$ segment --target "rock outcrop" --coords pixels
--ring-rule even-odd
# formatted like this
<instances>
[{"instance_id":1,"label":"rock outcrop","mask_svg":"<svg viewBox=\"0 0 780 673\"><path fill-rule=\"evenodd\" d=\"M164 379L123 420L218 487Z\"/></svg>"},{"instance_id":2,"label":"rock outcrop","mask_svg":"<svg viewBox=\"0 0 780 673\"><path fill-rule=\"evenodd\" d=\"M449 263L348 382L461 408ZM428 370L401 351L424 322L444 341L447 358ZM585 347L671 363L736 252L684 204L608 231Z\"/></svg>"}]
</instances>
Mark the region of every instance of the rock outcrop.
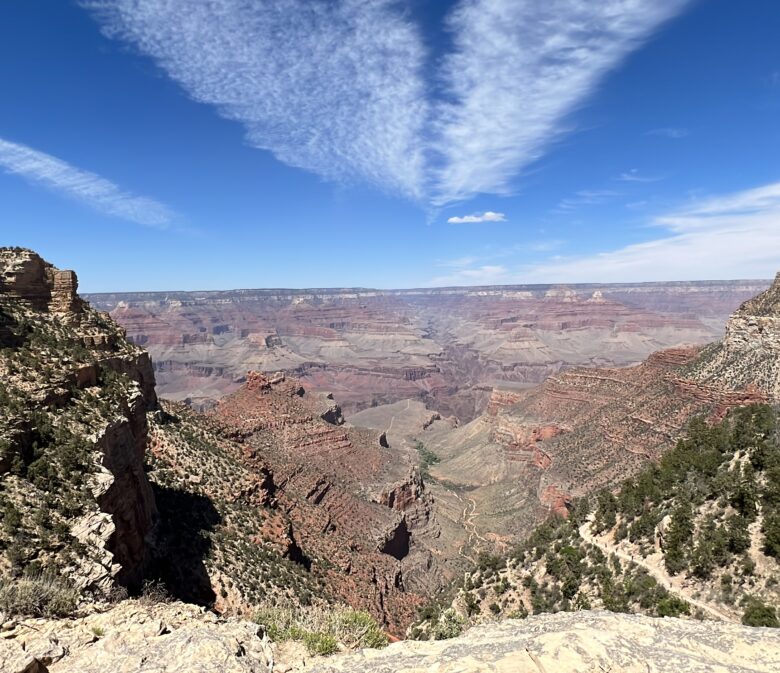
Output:
<instances>
[{"instance_id":1,"label":"rock outcrop","mask_svg":"<svg viewBox=\"0 0 780 673\"><path fill-rule=\"evenodd\" d=\"M5 673L147 673L153 671L161 673L265 673L270 672L273 658L269 641L262 637L260 626L245 621L225 620L194 606L180 603L157 603L127 601L107 611L99 611L84 617L62 620L30 619L7 623L0 627L0 669Z\"/></svg>"},{"instance_id":2,"label":"rock outcrop","mask_svg":"<svg viewBox=\"0 0 780 673\"><path fill-rule=\"evenodd\" d=\"M36 540L23 550L10 542L5 554L0 555L0 570L15 574L30 566L66 573L81 590L105 592L116 583L132 587L140 584L148 556L148 544L156 516L154 497L143 467L148 432L146 412L157 407L153 371L148 355L125 339L124 332L105 315L94 310L77 295L78 283L75 273L56 269L30 250L3 247L0 251L0 388L3 398L0 419L0 491L5 507L19 514L19 527ZM72 542L80 552L71 556L64 545Z\"/></svg>"},{"instance_id":3,"label":"rock outcrop","mask_svg":"<svg viewBox=\"0 0 780 673\"><path fill-rule=\"evenodd\" d=\"M243 387L223 399L205 415L164 401L164 416L153 419L150 478L161 488L160 509L170 496L173 508L170 517L164 512L163 527L171 540L162 563L167 584L183 589L178 595L210 604L220 611L255 613L259 605L269 601L291 602L333 598L368 611L395 633L404 631L429 588L436 589L454 576L446 566L431 574L446 546L439 539L431 500L416 468L417 453L387 446L379 441L381 433L347 426L330 396L310 393L291 377L250 372ZM200 554L192 554L187 543L192 536L205 540ZM192 509L204 508L203 514L192 516Z\"/></svg>"},{"instance_id":4,"label":"rock outcrop","mask_svg":"<svg viewBox=\"0 0 780 673\"><path fill-rule=\"evenodd\" d=\"M700 359L691 367L688 378L706 385L750 390L754 393L762 393L767 400L780 401L780 272L771 287L766 291L747 301L732 315L727 324L725 337L722 342L712 345L704 350Z\"/></svg>"},{"instance_id":5,"label":"rock outcrop","mask_svg":"<svg viewBox=\"0 0 780 673\"><path fill-rule=\"evenodd\" d=\"M426 642L403 642L392 644L383 650L368 650L315 663L311 673L421 673L434 670L440 673L485 673L489 671L519 673L596 673L600 671L627 673L773 673L780 665L780 634L777 630L667 619L655 619L642 616L599 612L577 612L534 617L522 621L512 620L476 627L455 639Z\"/></svg>"},{"instance_id":6,"label":"rock outcrop","mask_svg":"<svg viewBox=\"0 0 780 673\"><path fill-rule=\"evenodd\" d=\"M772 629L668 618L656 619L634 615L583 611L510 620L475 627L455 639L435 641L401 641L379 650L370 650L302 661L269 643L258 624L237 620L225 620L182 603L147 605L129 600L108 611L66 621L28 620L7 623L0 627L0 669L5 673L190 673L265 673L271 671L325 673L422 673L433 670L442 673L485 673L489 671L513 673L598 673L602 671L633 673L774 673L780 665L780 631Z\"/></svg>"},{"instance_id":7,"label":"rock outcrop","mask_svg":"<svg viewBox=\"0 0 780 673\"><path fill-rule=\"evenodd\" d=\"M276 498L292 524L294 536L304 553L311 559L325 558L340 571L328 574L329 588L349 603L368 610L395 629L410 618L421 596L414 592L414 573L421 567L431 567L432 553L426 542L431 524L431 502L409 457L380 442L380 433L344 426L340 412L334 413L331 397L307 393L298 381L281 375L267 377L258 373L249 373L245 387L221 400L209 415L221 425L225 434L241 442L244 464L251 469L268 469L273 475Z\"/></svg>"}]
</instances>

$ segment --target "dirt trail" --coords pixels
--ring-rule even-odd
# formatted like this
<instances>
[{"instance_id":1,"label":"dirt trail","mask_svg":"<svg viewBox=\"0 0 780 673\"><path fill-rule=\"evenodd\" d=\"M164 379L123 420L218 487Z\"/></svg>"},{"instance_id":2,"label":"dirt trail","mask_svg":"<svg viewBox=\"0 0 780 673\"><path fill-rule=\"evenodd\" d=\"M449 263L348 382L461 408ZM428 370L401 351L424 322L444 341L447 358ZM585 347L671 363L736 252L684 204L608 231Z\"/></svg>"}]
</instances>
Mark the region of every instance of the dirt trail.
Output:
<instances>
[{"instance_id":1,"label":"dirt trail","mask_svg":"<svg viewBox=\"0 0 780 673\"><path fill-rule=\"evenodd\" d=\"M386 435L390 435L389 434L392 429L393 424L397 415L398 414L394 414L391 418L390 424L389 425L385 431ZM410 404L411 400L407 400L407 404L405 409L404 410L404 411L408 411Z\"/></svg>"},{"instance_id":2,"label":"dirt trail","mask_svg":"<svg viewBox=\"0 0 780 673\"><path fill-rule=\"evenodd\" d=\"M476 506L476 502L471 498L464 499L461 495L454 490L445 486L446 490L459 500L464 508L462 514L462 523L468 534L467 541L459 548L458 552L460 556L476 564L475 559L466 554L464 550L473 546L475 539L489 545L492 543L479 533L473 520L479 515Z\"/></svg>"},{"instance_id":3,"label":"dirt trail","mask_svg":"<svg viewBox=\"0 0 780 673\"><path fill-rule=\"evenodd\" d=\"M693 606L697 607L718 620L731 622L735 619L711 604L693 597L688 589L682 586L679 578L670 576L663 567L658 564L649 562L638 554L634 555L626 553L617 549L612 545L600 540L590 532L590 527L594 515L590 515L585 523L579 529L579 533L583 540L599 548L608 558L612 553L622 560L643 567L657 582L671 593L675 594Z\"/></svg>"}]
</instances>

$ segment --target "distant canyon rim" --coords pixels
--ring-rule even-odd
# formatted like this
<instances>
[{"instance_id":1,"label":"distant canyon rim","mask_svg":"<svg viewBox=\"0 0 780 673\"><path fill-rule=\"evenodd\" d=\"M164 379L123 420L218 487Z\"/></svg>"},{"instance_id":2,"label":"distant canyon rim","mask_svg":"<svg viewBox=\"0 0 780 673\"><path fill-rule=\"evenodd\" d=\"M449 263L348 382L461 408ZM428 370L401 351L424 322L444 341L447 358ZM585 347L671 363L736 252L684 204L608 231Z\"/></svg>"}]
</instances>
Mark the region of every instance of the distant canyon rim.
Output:
<instances>
[{"instance_id":1,"label":"distant canyon rim","mask_svg":"<svg viewBox=\"0 0 780 673\"><path fill-rule=\"evenodd\" d=\"M343 288L319 289L271 289L189 292L104 293L84 295L97 308L108 312L127 332L129 340L145 348L152 356L159 395L204 409L240 386L249 370L286 373L299 379L309 389L331 392L347 414L408 399L423 402L429 409L468 423L486 409L493 387L521 388L539 384L555 373L577 366L623 366L638 363L655 351L675 346L705 344L721 337L726 319L741 303L769 286L770 280L739 280L614 284L525 285L386 290Z\"/></svg>"}]
</instances>

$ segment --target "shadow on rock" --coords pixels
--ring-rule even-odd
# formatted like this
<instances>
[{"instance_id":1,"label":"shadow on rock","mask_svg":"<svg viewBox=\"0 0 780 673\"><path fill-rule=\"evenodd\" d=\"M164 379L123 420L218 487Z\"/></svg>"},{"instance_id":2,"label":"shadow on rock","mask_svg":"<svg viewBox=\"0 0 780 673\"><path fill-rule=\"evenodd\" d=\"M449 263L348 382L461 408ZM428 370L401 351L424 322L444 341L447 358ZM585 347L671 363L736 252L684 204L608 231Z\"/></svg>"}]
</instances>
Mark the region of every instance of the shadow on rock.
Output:
<instances>
[{"instance_id":1,"label":"shadow on rock","mask_svg":"<svg viewBox=\"0 0 780 673\"><path fill-rule=\"evenodd\" d=\"M209 497L154 484L153 488L160 517L148 579L163 584L172 597L187 602L208 606L212 605L216 597L209 580L205 562L212 545L210 533L222 519Z\"/></svg>"}]
</instances>

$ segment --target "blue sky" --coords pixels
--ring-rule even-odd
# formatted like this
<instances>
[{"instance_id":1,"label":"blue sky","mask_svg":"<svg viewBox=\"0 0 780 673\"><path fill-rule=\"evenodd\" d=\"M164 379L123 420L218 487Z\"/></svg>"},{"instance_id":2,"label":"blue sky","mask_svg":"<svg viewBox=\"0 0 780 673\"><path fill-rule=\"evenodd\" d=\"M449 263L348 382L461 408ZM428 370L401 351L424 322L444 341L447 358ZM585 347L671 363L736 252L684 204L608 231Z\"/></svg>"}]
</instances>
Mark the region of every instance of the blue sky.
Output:
<instances>
[{"instance_id":1,"label":"blue sky","mask_svg":"<svg viewBox=\"0 0 780 673\"><path fill-rule=\"evenodd\" d=\"M0 241L34 248L60 267L78 269L84 291L336 286L405 287L428 285L768 277L780 268L780 6L775 0L606 0L596 3L580 0L261 0L68 2L56 0L7 0L0 7Z\"/></svg>"}]
</instances>

